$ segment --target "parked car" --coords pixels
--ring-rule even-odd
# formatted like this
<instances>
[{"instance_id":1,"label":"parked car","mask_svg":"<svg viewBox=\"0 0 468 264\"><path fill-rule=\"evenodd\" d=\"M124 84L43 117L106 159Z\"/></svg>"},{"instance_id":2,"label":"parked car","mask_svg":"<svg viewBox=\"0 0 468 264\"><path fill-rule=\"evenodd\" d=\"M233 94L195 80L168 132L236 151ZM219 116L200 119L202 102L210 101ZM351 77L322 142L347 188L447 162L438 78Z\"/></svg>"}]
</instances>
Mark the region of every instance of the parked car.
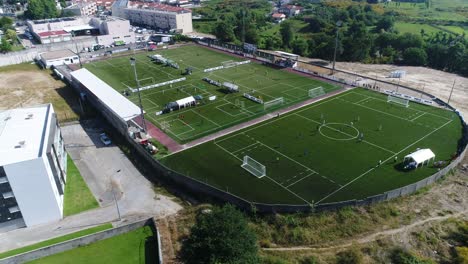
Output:
<instances>
[{"instance_id":1,"label":"parked car","mask_svg":"<svg viewBox=\"0 0 468 264\"><path fill-rule=\"evenodd\" d=\"M101 133L100 135L100 139L102 143L106 146L108 146L112 144L112 142L108 136L104 133Z\"/></svg>"}]
</instances>

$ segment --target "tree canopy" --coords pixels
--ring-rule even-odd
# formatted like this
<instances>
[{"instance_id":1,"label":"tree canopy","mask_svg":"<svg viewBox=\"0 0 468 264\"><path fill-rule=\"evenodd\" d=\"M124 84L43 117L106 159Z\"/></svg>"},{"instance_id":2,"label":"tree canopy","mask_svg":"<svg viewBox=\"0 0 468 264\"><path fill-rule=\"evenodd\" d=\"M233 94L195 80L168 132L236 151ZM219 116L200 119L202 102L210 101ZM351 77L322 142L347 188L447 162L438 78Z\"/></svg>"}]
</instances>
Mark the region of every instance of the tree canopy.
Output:
<instances>
[{"instance_id":1,"label":"tree canopy","mask_svg":"<svg viewBox=\"0 0 468 264\"><path fill-rule=\"evenodd\" d=\"M29 0L28 3L28 8L25 13L25 16L30 19L40 19L53 18L57 17L59 13L58 12L55 1L53 0Z\"/></svg>"},{"instance_id":2,"label":"tree canopy","mask_svg":"<svg viewBox=\"0 0 468 264\"><path fill-rule=\"evenodd\" d=\"M248 227L247 222L242 213L236 209L231 205L226 205L222 207L214 207L211 212L202 212L197 216L195 225L191 229L190 237L186 240L182 248L182 258L185 263L203 264L218 263L240 263L238 264L258 263L258 249L254 232Z\"/></svg>"}]
</instances>

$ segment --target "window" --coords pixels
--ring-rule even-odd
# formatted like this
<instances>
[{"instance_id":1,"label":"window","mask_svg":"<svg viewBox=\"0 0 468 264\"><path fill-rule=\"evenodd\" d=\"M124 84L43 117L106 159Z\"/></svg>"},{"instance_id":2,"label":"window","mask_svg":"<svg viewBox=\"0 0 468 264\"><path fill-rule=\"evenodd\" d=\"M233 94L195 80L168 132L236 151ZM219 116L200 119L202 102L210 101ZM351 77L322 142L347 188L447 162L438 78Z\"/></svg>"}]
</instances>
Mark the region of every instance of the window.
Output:
<instances>
[{"instance_id":1,"label":"window","mask_svg":"<svg viewBox=\"0 0 468 264\"><path fill-rule=\"evenodd\" d=\"M13 192L7 192L2 194L4 199L6 199L14 197Z\"/></svg>"},{"instance_id":2,"label":"window","mask_svg":"<svg viewBox=\"0 0 468 264\"><path fill-rule=\"evenodd\" d=\"M130 38L131 36L132 35L128 35L124 36L124 38Z\"/></svg>"},{"instance_id":3,"label":"window","mask_svg":"<svg viewBox=\"0 0 468 264\"><path fill-rule=\"evenodd\" d=\"M9 180L5 177L0 177L0 184L3 183L9 182L7 181Z\"/></svg>"},{"instance_id":4,"label":"window","mask_svg":"<svg viewBox=\"0 0 468 264\"><path fill-rule=\"evenodd\" d=\"M18 206L13 206L15 207L11 207L8 209L11 214L14 213L19 212L20 211Z\"/></svg>"}]
</instances>

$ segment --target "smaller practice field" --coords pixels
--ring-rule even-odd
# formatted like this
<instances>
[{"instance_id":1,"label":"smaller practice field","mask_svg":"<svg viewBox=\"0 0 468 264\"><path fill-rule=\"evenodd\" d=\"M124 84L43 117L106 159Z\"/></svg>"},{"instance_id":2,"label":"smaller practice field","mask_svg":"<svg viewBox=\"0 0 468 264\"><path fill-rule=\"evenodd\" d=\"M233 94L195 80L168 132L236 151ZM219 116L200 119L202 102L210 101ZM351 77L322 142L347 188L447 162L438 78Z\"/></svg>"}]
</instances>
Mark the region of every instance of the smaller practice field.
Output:
<instances>
[{"instance_id":1,"label":"smaller practice field","mask_svg":"<svg viewBox=\"0 0 468 264\"><path fill-rule=\"evenodd\" d=\"M161 160L166 166L181 173L253 202L273 204L299 204L312 203L316 204L366 198L416 182L436 172L438 168L431 166L409 171L403 170L403 157L421 148L430 148L436 155L436 161L449 162L456 151L462 131L460 119L454 112L415 103L410 103L409 107L394 103L388 103L386 95L362 89L354 89L322 101L195 147L167 156ZM259 178L241 167L245 156L248 156L266 167L266 176Z\"/></svg>"},{"instance_id":2,"label":"smaller practice field","mask_svg":"<svg viewBox=\"0 0 468 264\"><path fill-rule=\"evenodd\" d=\"M124 234L119 235L84 246L53 255L48 256L28 263L44 263L51 264L55 263L59 264L70 263L94 263L98 264L105 263L126 263L130 264L139 263L156 263L158 258L157 242L150 227L143 227Z\"/></svg>"},{"instance_id":3,"label":"smaller practice field","mask_svg":"<svg viewBox=\"0 0 468 264\"><path fill-rule=\"evenodd\" d=\"M261 115L337 90L338 86L316 80L284 70L270 67L254 62L209 72L202 70L223 65L227 61L238 62L249 60L246 58L241 58L202 47L193 45L136 55L138 79L143 87L185 77L187 80L141 91L142 102L146 115L146 119L165 131L170 136L179 142L187 142L233 125L250 120ZM136 88L133 70L129 62L129 56L90 63L86 65L87 69L120 92ZM198 96L202 98L197 105L168 113L157 115L167 104L191 96ZM152 62L148 55L159 54L179 65L180 69ZM238 86L239 92L229 93L225 88L214 85L202 80L204 77L219 83L228 82ZM278 102L263 104L244 97L244 92L264 102ZM128 99L138 105L138 93L131 93ZM317 88L323 92L311 95L309 91ZM184 75L186 68L192 68L192 75Z\"/></svg>"}]
</instances>

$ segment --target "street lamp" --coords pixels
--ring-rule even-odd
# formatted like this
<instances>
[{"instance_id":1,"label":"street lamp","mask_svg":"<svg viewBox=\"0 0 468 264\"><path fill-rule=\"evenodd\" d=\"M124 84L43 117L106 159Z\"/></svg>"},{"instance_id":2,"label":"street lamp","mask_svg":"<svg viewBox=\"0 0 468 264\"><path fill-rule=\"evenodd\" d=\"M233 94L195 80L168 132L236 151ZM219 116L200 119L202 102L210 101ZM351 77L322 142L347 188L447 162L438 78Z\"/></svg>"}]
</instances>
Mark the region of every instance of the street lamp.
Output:
<instances>
[{"instance_id":1,"label":"street lamp","mask_svg":"<svg viewBox=\"0 0 468 264\"><path fill-rule=\"evenodd\" d=\"M114 188L111 180L112 180L112 179L113 174L109 180L111 185L111 190L112 194L116 207L118 215L118 220L121 221L121 216L120 211L116 197L115 198ZM119 171L118 169L114 175L122 171L121 170L120 168Z\"/></svg>"},{"instance_id":2,"label":"street lamp","mask_svg":"<svg viewBox=\"0 0 468 264\"><path fill-rule=\"evenodd\" d=\"M139 107L140 107L142 123L144 132L146 133L147 129L145 120L141 97L140 88L140 83L137 76L136 65L136 59L133 57L130 58L130 63L133 68L134 68L134 72L135 80L137 84L137 88L139 101Z\"/></svg>"},{"instance_id":3,"label":"street lamp","mask_svg":"<svg viewBox=\"0 0 468 264\"><path fill-rule=\"evenodd\" d=\"M333 75L335 71L336 53L337 55L338 39L339 29L342 25L344 23L340 20L336 22L337 29L336 30L335 46L334 53L333 61L332 74Z\"/></svg>"}]
</instances>

